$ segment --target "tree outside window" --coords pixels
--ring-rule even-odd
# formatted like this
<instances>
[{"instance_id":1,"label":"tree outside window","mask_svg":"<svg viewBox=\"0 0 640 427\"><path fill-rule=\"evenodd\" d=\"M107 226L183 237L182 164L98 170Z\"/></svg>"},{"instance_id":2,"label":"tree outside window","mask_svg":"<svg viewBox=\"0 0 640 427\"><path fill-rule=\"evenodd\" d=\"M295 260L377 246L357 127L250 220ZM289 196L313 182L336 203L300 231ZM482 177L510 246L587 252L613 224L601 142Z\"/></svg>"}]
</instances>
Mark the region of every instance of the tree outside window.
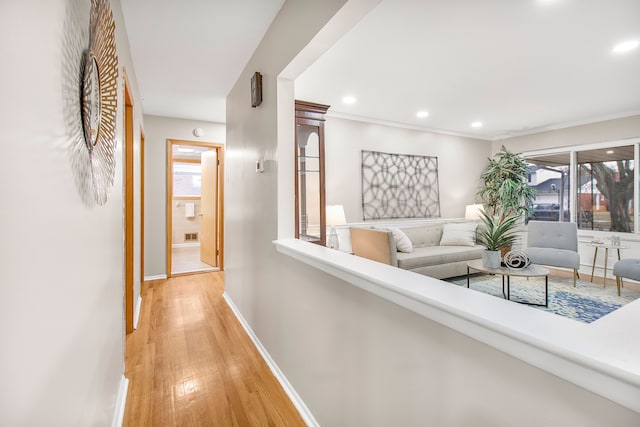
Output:
<instances>
[{"instance_id":1,"label":"tree outside window","mask_svg":"<svg viewBox=\"0 0 640 427\"><path fill-rule=\"evenodd\" d=\"M579 223L580 227L596 230L624 232L634 232L633 216L634 200L634 169L635 165L633 145L609 149L603 149L578 152L578 218L589 218L590 222Z\"/></svg>"}]
</instances>

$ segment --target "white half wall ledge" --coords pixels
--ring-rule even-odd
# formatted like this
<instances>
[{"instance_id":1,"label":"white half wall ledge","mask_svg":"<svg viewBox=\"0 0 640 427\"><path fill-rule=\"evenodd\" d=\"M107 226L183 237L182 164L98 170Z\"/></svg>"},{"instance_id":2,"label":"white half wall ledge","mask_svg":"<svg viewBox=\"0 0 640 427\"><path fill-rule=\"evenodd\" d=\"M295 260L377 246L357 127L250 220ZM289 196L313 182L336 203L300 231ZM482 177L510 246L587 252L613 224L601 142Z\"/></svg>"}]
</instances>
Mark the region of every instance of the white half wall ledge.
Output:
<instances>
[{"instance_id":1,"label":"white half wall ledge","mask_svg":"<svg viewBox=\"0 0 640 427\"><path fill-rule=\"evenodd\" d=\"M629 338L629 330L640 321L640 301L633 302L604 318L590 324L583 323L461 287L439 280L310 243L291 238L273 241L277 251L400 306L490 346L639 413L640 407L640 341Z\"/></svg>"}]
</instances>

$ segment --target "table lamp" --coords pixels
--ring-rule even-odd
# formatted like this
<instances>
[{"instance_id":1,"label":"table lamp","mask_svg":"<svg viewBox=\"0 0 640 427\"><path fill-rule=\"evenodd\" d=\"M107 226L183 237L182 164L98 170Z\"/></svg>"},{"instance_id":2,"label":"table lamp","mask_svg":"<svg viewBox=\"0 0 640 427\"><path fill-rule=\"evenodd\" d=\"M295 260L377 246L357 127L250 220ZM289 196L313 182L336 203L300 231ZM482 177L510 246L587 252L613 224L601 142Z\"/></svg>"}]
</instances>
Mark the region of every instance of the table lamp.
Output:
<instances>
[{"instance_id":1,"label":"table lamp","mask_svg":"<svg viewBox=\"0 0 640 427\"><path fill-rule=\"evenodd\" d=\"M474 204L470 205L466 205L465 214L465 219L468 220L476 220L480 219L480 212L485 210L484 209L483 204Z\"/></svg>"},{"instance_id":2,"label":"table lamp","mask_svg":"<svg viewBox=\"0 0 640 427\"><path fill-rule=\"evenodd\" d=\"M326 225L331 227L327 238L327 247L335 249L339 249L339 241L336 230L335 225L341 225L346 224L346 219L344 209L342 205L326 205Z\"/></svg>"}]
</instances>

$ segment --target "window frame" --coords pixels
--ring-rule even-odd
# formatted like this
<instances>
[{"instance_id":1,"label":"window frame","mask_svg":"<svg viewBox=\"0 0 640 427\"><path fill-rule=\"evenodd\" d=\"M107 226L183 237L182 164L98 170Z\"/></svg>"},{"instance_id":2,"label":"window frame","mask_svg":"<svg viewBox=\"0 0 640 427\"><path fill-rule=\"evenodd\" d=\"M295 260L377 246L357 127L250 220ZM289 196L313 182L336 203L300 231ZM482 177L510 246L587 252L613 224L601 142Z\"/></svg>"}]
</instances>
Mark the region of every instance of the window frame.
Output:
<instances>
[{"instance_id":1,"label":"window frame","mask_svg":"<svg viewBox=\"0 0 640 427\"><path fill-rule=\"evenodd\" d=\"M570 153L569 182L570 196L572 199L569 205L569 217L571 222L576 222L577 208L578 199L577 194L578 186L576 179L578 167L577 162L578 153L583 151L630 146L634 146L634 200L633 204L634 208L634 229L632 233L616 231L607 231L604 233L615 233L632 234L636 235L640 233L639 218L640 220L640 213L638 212L640 195L639 174L638 167L640 159L640 138L625 139L603 142L568 146L531 151L525 151L519 154L527 161L537 157L554 154L565 153ZM596 230L584 230L582 231L599 232Z\"/></svg>"}]
</instances>

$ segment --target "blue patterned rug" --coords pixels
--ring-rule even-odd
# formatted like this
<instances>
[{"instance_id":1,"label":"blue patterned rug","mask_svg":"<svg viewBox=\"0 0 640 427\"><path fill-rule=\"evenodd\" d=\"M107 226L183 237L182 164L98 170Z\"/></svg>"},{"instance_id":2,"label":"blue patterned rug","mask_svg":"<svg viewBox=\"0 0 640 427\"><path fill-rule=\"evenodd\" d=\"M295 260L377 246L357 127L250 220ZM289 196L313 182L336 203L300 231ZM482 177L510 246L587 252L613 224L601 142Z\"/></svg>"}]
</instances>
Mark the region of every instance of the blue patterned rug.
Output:
<instances>
[{"instance_id":1,"label":"blue patterned rug","mask_svg":"<svg viewBox=\"0 0 640 427\"><path fill-rule=\"evenodd\" d=\"M587 281L578 280L576 288L573 287L573 279L549 276L549 292L548 307L531 306L540 309L586 323L590 323L608 314L626 304L640 297L640 292L622 288L622 296L618 297L616 286L608 286L604 289L601 284L591 283ZM511 277L510 296L512 300L539 303L544 303L544 278L531 278ZM503 298L501 276L495 276L479 274L472 274L470 278L470 289ZM451 283L466 287L466 276L445 280Z\"/></svg>"}]
</instances>

